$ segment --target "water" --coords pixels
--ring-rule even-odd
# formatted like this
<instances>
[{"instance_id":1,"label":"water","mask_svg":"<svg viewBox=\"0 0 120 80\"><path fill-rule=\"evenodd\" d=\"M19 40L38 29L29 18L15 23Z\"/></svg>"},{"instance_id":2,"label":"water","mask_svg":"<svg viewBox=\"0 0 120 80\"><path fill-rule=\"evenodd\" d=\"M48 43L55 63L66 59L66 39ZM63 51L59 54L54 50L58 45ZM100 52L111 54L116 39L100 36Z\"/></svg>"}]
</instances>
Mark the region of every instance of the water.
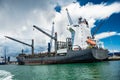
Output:
<instances>
[{"instance_id":1,"label":"water","mask_svg":"<svg viewBox=\"0 0 120 80\"><path fill-rule=\"evenodd\" d=\"M0 80L120 80L120 61L111 61L107 62L103 62L89 63L85 63L69 64L63 64L47 65L42 65L30 66L10 65L0 65Z\"/></svg>"}]
</instances>

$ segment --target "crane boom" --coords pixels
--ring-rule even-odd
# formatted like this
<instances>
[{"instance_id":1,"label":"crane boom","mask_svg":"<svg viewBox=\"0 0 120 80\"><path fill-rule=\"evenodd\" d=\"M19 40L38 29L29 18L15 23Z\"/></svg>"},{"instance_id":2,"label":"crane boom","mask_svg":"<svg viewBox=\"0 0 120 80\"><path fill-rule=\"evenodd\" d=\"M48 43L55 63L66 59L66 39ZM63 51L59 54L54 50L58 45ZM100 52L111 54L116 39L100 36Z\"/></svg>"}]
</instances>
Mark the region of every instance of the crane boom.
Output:
<instances>
[{"instance_id":1,"label":"crane boom","mask_svg":"<svg viewBox=\"0 0 120 80\"><path fill-rule=\"evenodd\" d=\"M49 37L55 40L55 37L54 37L41 29L38 27L34 25L33 26L33 27L40 31Z\"/></svg>"},{"instance_id":2,"label":"crane boom","mask_svg":"<svg viewBox=\"0 0 120 80\"><path fill-rule=\"evenodd\" d=\"M31 47L31 45L18 40L7 36L4 36L7 38L15 41L21 43L30 47Z\"/></svg>"},{"instance_id":3,"label":"crane boom","mask_svg":"<svg viewBox=\"0 0 120 80\"><path fill-rule=\"evenodd\" d=\"M71 18L67 8L66 7L67 15L68 19L71 26L73 23L73 22Z\"/></svg>"},{"instance_id":4,"label":"crane boom","mask_svg":"<svg viewBox=\"0 0 120 80\"><path fill-rule=\"evenodd\" d=\"M101 22L98 26L98 28L97 26L92 34L92 38L94 38L94 36L103 25L105 22L104 20L103 22Z\"/></svg>"},{"instance_id":5,"label":"crane boom","mask_svg":"<svg viewBox=\"0 0 120 80\"><path fill-rule=\"evenodd\" d=\"M34 25L33 26L33 27L40 31L52 39L56 40L55 41L54 45L55 43L55 53L57 53L57 34L56 32L54 37L41 29L38 27Z\"/></svg>"},{"instance_id":6,"label":"crane boom","mask_svg":"<svg viewBox=\"0 0 120 80\"><path fill-rule=\"evenodd\" d=\"M28 46L32 48L32 54L34 54L34 40L32 40L32 44L31 45L21 41L8 36L4 36L7 38L20 43Z\"/></svg>"}]
</instances>

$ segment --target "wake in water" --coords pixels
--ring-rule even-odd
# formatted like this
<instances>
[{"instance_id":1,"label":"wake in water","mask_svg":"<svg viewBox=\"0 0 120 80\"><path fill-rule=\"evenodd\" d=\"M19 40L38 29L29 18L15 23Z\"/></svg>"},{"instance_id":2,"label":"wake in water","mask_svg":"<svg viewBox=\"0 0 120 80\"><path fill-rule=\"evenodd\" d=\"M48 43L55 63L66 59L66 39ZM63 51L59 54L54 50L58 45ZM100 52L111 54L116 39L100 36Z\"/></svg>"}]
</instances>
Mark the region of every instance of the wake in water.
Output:
<instances>
[{"instance_id":1,"label":"wake in water","mask_svg":"<svg viewBox=\"0 0 120 80\"><path fill-rule=\"evenodd\" d=\"M10 72L4 70L0 70L0 80L12 80L13 76Z\"/></svg>"}]
</instances>

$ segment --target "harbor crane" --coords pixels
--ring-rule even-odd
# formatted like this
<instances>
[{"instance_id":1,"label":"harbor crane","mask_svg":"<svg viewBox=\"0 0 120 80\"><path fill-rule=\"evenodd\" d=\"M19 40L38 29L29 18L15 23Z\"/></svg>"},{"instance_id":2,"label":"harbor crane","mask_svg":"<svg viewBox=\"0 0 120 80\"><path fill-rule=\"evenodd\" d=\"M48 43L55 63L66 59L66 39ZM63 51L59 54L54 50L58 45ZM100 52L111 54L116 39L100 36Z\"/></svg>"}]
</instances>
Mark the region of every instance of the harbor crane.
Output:
<instances>
[{"instance_id":1,"label":"harbor crane","mask_svg":"<svg viewBox=\"0 0 120 80\"><path fill-rule=\"evenodd\" d=\"M33 56L34 54L34 40L32 38L32 44L29 44L21 41L8 36L4 36L9 39L17 42L25 45L31 47L31 50Z\"/></svg>"}]
</instances>

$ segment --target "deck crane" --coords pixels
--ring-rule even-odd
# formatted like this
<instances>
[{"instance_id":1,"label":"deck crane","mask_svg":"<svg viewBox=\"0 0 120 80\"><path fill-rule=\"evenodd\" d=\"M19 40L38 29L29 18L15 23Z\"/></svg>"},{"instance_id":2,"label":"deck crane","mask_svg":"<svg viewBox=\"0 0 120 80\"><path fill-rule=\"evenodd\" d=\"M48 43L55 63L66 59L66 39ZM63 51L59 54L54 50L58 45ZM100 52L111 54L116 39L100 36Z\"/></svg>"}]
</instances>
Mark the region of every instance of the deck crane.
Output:
<instances>
[{"instance_id":1,"label":"deck crane","mask_svg":"<svg viewBox=\"0 0 120 80\"><path fill-rule=\"evenodd\" d=\"M106 21L102 21L94 30L92 33L92 38L90 37L89 36L86 42L91 45L94 46L95 46L97 41L94 40L95 37L94 36L103 25L105 22Z\"/></svg>"},{"instance_id":2,"label":"deck crane","mask_svg":"<svg viewBox=\"0 0 120 80\"><path fill-rule=\"evenodd\" d=\"M55 53L57 53L57 34L56 32L54 37L46 32L44 31L40 28L34 25L32 26L35 28L49 37L54 40L55 40Z\"/></svg>"},{"instance_id":3,"label":"deck crane","mask_svg":"<svg viewBox=\"0 0 120 80\"><path fill-rule=\"evenodd\" d=\"M70 27L66 28L70 31L71 35L72 43L72 47L74 42L75 31ZM66 8L68 20L69 21L69 25L67 26L71 26L71 25L75 26L77 25L73 25L73 22L71 18L67 8Z\"/></svg>"},{"instance_id":4,"label":"deck crane","mask_svg":"<svg viewBox=\"0 0 120 80\"><path fill-rule=\"evenodd\" d=\"M94 39L94 36L99 30L103 25L105 22L104 20L103 22L102 22L97 26L99 27L96 27L92 34L92 39Z\"/></svg>"},{"instance_id":5,"label":"deck crane","mask_svg":"<svg viewBox=\"0 0 120 80\"><path fill-rule=\"evenodd\" d=\"M7 38L17 42L28 46L32 48L31 49L32 55L34 55L34 40L32 38L32 44L29 44L21 41L8 36L4 36Z\"/></svg>"},{"instance_id":6,"label":"deck crane","mask_svg":"<svg viewBox=\"0 0 120 80\"><path fill-rule=\"evenodd\" d=\"M73 23L72 19L71 18L67 8L66 8L68 20L69 20L69 24L72 25Z\"/></svg>"}]
</instances>

